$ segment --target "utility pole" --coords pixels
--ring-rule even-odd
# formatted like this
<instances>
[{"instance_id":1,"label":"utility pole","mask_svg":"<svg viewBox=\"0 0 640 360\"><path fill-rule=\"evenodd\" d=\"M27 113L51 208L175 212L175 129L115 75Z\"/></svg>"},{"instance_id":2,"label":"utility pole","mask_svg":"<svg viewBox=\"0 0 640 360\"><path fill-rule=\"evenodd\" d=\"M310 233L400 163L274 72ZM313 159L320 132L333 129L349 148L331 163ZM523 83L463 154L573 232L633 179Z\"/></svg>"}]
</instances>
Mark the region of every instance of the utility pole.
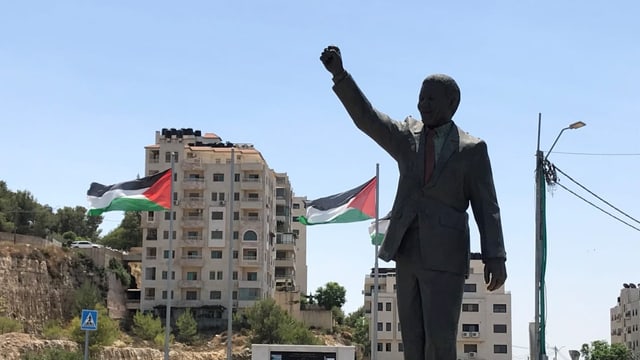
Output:
<instances>
[{"instance_id":1,"label":"utility pole","mask_svg":"<svg viewBox=\"0 0 640 360\"><path fill-rule=\"evenodd\" d=\"M540 292L541 278L542 258L544 229L542 228L543 224L543 207L542 203L543 199L543 184L544 180L543 165L544 158L543 153L540 149L541 113L539 113L538 120L538 133L536 157L535 184L535 263L535 310L533 343L535 358L534 360L544 360L544 345L541 346L541 323Z\"/></svg>"}]
</instances>

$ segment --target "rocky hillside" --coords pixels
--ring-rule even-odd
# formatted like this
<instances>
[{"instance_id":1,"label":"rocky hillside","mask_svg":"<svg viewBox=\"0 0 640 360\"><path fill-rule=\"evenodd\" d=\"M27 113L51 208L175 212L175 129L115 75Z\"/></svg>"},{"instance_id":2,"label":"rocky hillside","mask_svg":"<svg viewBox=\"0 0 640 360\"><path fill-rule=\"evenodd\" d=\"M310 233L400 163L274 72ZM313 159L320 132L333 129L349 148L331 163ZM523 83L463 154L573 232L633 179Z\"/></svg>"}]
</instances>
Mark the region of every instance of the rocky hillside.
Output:
<instances>
[{"instance_id":1,"label":"rocky hillside","mask_svg":"<svg viewBox=\"0 0 640 360\"><path fill-rule=\"evenodd\" d=\"M4 316L20 321L26 333L39 333L47 322L51 320L66 320L73 316L80 315L71 313L74 289L79 288L81 284L88 280L97 285L99 289L106 294L106 278L104 270L94 267L92 261L83 257L72 251L66 251L61 248L53 246L44 248L39 248L28 245L0 245L0 312Z\"/></svg>"}]
</instances>

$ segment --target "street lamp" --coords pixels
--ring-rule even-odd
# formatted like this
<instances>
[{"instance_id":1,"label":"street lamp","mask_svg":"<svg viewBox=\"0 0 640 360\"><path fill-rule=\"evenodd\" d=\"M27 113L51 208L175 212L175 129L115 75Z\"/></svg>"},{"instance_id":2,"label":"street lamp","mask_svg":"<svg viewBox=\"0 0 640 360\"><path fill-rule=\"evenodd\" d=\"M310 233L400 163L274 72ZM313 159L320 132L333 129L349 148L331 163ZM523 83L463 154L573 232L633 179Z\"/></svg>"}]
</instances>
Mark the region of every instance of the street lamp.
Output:
<instances>
[{"instance_id":1,"label":"street lamp","mask_svg":"<svg viewBox=\"0 0 640 360\"><path fill-rule=\"evenodd\" d=\"M539 112L538 121L538 135L536 157L536 190L535 239L535 313L534 333L533 336L534 341L533 348L534 348L535 360L546 360L545 339L545 296L544 273L546 270L546 206L544 195L545 187L545 180L544 167L548 157L564 131L571 129L578 129L587 125L581 121L575 122L562 129L554 141L546 156L540 149L541 114Z\"/></svg>"}]
</instances>

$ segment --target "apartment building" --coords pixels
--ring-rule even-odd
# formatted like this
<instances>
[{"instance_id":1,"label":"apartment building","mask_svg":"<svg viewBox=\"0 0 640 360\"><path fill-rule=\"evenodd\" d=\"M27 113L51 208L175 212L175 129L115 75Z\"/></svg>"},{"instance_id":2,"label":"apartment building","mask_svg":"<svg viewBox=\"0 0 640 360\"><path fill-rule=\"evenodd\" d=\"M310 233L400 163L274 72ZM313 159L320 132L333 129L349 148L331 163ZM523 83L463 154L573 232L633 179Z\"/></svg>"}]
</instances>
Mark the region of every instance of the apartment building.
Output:
<instances>
[{"instance_id":1,"label":"apartment building","mask_svg":"<svg viewBox=\"0 0 640 360\"><path fill-rule=\"evenodd\" d=\"M503 287L493 292L487 292L483 277L483 266L480 254L472 253L471 257L470 274L464 286L463 301L459 323L457 345L458 359L463 360L471 359L486 360L511 360L512 337L511 324L511 294L505 291ZM374 271L365 278L365 312L371 320L371 311L377 311L377 324L370 324L377 329L376 349L379 360L402 360L404 348L401 338L402 331L397 311L396 292L396 276L394 268L381 268L379 272L379 278L378 303L372 306L372 293L374 289Z\"/></svg>"},{"instance_id":2,"label":"apartment building","mask_svg":"<svg viewBox=\"0 0 640 360\"><path fill-rule=\"evenodd\" d=\"M638 313L640 308L640 288L634 284L628 284L624 283L619 296L618 296L616 305L610 309L611 331L611 344L623 344L632 351L634 358L640 357L640 317Z\"/></svg>"},{"instance_id":3,"label":"apartment building","mask_svg":"<svg viewBox=\"0 0 640 360\"><path fill-rule=\"evenodd\" d=\"M155 134L155 144L145 147L145 172L149 175L169 168L174 153L173 211L143 213L141 222L143 238L141 301L140 308L144 310L156 310L162 317L168 295L172 297L172 306L178 309L191 308L202 326L219 326L226 323L230 292L233 300L233 310L251 307L256 301L273 296L276 288L276 270L285 267L288 274L296 274L293 260L302 262L306 269L306 254L297 254L297 247L285 248L277 240L293 237L292 227L293 217L281 217L291 213L293 194L286 174L278 173L269 168L261 153L250 144L234 144L224 141L217 135L190 129L163 129ZM172 258L172 272L168 273L168 259ZM296 244L307 242L299 234ZM229 253L229 241L233 242L233 252ZM167 277L171 279L171 288L167 289ZM173 252L168 250L171 236ZM233 287L228 287L229 276ZM233 270L229 273L229 261ZM306 278L298 280L306 284Z\"/></svg>"}]
</instances>

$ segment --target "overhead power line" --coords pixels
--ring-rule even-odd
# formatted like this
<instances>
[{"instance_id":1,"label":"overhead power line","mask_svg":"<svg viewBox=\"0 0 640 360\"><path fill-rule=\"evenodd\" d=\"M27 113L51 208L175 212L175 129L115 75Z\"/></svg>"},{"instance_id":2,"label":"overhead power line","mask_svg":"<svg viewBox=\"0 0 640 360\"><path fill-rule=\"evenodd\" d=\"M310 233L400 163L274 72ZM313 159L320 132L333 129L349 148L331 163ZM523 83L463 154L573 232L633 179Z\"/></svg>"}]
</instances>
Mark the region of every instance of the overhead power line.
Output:
<instances>
[{"instance_id":1,"label":"overhead power line","mask_svg":"<svg viewBox=\"0 0 640 360\"><path fill-rule=\"evenodd\" d=\"M556 154L571 155L593 156L640 156L640 153L595 153L573 152L561 152L555 151L552 153Z\"/></svg>"}]
</instances>

